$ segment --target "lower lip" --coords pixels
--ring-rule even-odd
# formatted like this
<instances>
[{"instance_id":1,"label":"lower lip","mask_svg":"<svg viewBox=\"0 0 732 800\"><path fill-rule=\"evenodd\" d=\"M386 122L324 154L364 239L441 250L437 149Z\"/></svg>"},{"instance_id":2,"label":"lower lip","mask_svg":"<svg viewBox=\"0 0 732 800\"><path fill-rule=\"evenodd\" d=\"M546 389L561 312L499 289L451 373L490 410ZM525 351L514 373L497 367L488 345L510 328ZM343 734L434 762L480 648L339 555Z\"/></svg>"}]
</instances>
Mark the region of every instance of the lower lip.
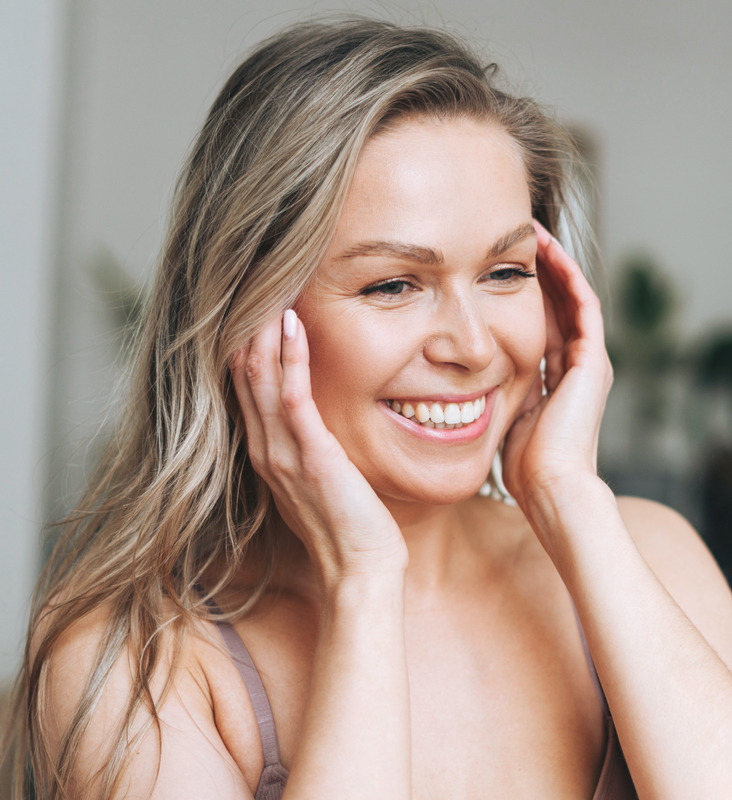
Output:
<instances>
[{"instance_id":1,"label":"lower lip","mask_svg":"<svg viewBox=\"0 0 732 800\"><path fill-rule=\"evenodd\" d=\"M481 436L486 430L489 424L491 415L495 389L486 395L486 406L482 415L475 421L460 428L446 429L430 428L405 417L395 412L383 401L381 405L393 420L411 434L417 437L428 441L454 444L472 442Z\"/></svg>"}]
</instances>

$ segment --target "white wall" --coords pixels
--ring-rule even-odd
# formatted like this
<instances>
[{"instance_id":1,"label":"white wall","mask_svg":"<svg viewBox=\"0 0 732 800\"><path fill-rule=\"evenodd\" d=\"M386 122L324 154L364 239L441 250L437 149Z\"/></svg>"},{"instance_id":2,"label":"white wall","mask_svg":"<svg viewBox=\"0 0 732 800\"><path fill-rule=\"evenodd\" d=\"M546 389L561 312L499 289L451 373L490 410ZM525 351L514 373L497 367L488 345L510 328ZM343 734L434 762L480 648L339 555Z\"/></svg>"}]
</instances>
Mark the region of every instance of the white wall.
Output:
<instances>
[{"instance_id":1,"label":"white wall","mask_svg":"<svg viewBox=\"0 0 732 800\"><path fill-rule=\"evenodd\" d=\"M0 287L0 347L2 351L2 393L0 397L0 580L3 600L0 604L0 685L9 679L17 664L28 602L37 569L46 465L47 401L49 394L49 322L52 312L50 297L58 122L60 89L59 62L63 12L60 0L26 0L3 6L0 15L0 94L2 105L0 133Z\"/></svg>"},{"instance_id":2,"label":"white wall","mask_svg":"<svg viewBox=\"0 0 732 800\"><path fill-rule=\"evenodd\" d=\"M724 261L732 236L727 220L732 161L728 154L729 132L732 128L732 100L730 96L732 7L726 0L674 3L663 0L617 0L611 4L580 0L435 0L429 4L406 3L393 17L441 22L484 42L522 87L556 106L564 118L581 125L597 137L601 149L602 235L609 266L631 248L647 247L676 275L685 293L685 328L693 333L713 321L729 320L728 299L719 285L732 286ZM163 200L186 146L214 93L245 47L285 23L309 15L310 5L284 1L209 0L205 2L85 0L80 6L86 29L78 64L82 72L76 145L85 154L70 189L78 204L74 222L79 259L89 258L96 246L106 245L138 272L145 270L157 243ZM341 8L379 9L380 3L340 3ZM314 3L316 12L332 7L332 3Z\"/></svg>"},{"instance_id":3,"label":"white wall","mask_svg":"<svg viewBox=\"0 0 732 800\"><path fill-rule=\"evenodd\" d=\"M48 245L48 208L40 198L53 176L47 165L53 47L48 44L62 0L26 2L17 36L41 52L30 73L45 76L36 92L45 122L31 133L31 112L19 117L15 143L28 158L38 151L40 177L25 178L34 216L17 222L15 253L24 253L35 266L22 290L33 298L27 305L10 303L14 331L27 330L32 354L11 353L18 405L5 420L22 411L28 432L10 431L15 438L0 454L4 471L15 470L20 458L38 459L42 450L50 455L50 514L63 508L82 480L84 461L118 368L110 311L89 272L102 253L109 253L137 280L144 281L158 246L171 186L184 153L217 89L247 47L284 24L334 9L334 2L308 4L285 0L124 0L73 0L66 42L70 65L55 260L57 273L53 300L59 317L52 335L52 410L48 437L40 445L42 367L27 371L22 365L43 363L39 337L43 290L39 283ZM601 237L607 264L611 267L626 253L639 247L653 253L673 276L682 292L683 329L688 337L731 319L732 276L727 261L732 238L731 211L732 160L728 153L732 113L730 94L732 7L724 0L675 3L664 0L597 2L590 0L434 0L429 3L402 3L398 12L392 3L338 3L338 9L369 11L401 21L443 24L482 42L519 87L557 106L564 118L595 136L600 152ZM11 496L24 499L1 538L8 556L0 567L9 572L10 543L33 536L31 467L25 465ZM16 191L3 181L2 192L14 199ZM32 309L22 325L16 320L26 306ZM34 26L33 8L46 16ZM32 448L21 445L30 435Z\"/></svg>"}]
</instances>

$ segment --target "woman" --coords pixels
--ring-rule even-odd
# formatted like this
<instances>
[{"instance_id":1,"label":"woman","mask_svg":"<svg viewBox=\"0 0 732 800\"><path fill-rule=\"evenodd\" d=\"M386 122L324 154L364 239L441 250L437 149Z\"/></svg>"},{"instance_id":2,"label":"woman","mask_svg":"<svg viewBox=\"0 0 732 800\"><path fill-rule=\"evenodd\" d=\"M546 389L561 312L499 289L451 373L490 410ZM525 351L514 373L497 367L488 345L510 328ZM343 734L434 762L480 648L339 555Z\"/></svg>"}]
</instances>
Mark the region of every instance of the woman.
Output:
<instances>
[{"instance_id":1,"label":"woman","mask_svg":"<svg viewBox=\"0 0 732 800\"><path fill-rule=\"evenodd\" d=\"M214 105L181 179L175 212L147 318L129 410L89 495L57 550L39 591L20 699L29 726L20 735L24 774L40 797L383 798L656 798L723 797L732 784L732 601L720 572L687 524L665 508L637 500L617 500L595 473L597 434L611 374L603 343L599 305L578 267L554 237L566 212L567 139L533 102L507 95L464 47L445 34L361 21L297 27L262 45L232 76ZM501 446L504 484L518 506L478 493Z\"/></svg>"}]
</instances>

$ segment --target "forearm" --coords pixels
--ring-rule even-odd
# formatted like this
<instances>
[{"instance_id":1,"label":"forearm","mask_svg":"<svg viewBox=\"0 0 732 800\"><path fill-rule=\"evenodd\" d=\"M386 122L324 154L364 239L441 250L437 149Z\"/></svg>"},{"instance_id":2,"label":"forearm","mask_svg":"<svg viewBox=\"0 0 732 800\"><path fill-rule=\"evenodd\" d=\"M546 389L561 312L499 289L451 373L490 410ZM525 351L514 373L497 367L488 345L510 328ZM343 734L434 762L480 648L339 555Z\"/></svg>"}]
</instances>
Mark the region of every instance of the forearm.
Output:
<instances>
[{"instance_id":1,"label":"forearm","mask_svg":"<svg viewBox=\"0 0 732 800\"><path fill-rule=\"evenodd\" d=\"M409 698L404 638L403 579L391 577L375 579L358 578L345 580L325 598L300 746L295 757L284 799L315 798L326 800L330 798L405 800L411 797L411 756Z\"/></svg>"},{"instance_id":2,"label":"forearm","mask_svg":"<svg viewBox=\"0 0 732 800\"><path fill-rule=\"evenodd\" d=\"M573 484L571 492L536 495L529 510L529 519L545 545L574 599L640 798L723 797L732 785L732 675L649 568L625 528L612 494L600 480L588 480Z\"/></svg>"}]
</instances>

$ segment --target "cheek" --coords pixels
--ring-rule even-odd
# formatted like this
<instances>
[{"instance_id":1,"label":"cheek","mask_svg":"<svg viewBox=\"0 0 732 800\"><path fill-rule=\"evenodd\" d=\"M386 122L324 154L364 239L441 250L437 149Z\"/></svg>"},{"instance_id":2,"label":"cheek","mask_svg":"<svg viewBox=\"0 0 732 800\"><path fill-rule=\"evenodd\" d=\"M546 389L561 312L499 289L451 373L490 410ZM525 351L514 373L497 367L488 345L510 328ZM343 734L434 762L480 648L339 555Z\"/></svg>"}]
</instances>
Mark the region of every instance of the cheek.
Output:
<instances>
[{"instance_id":1,"label":"cheek","mask_svg":"<svg viewBox=\"0 0 732 800\"><path fill-rule=\"evenodd\" d=\"M541 294L537 293L507 310L500 328L503 333L502 348L513 363L518 378L533 381L545 352L546 344L546 319ZM521 324L516 323L520 320Z\"/></svg>"},{"instance_id":2,"label":"cheek","mask_svg":"<svg viewBox=\"0 0 732 800\"><path fill-rule=\"evenodd\" d=\"M310 371L313 397L327 423L329 416L336 413L342 423L344 412L355 411L355 403L359 400L379 398L381 389L398 366L393 363L397 355L389 326L369 324L356 313L325 314L321 308L320 313L309 320L307 314L301 314L308 338L310 353Z\"/></svg>"},{"instance_id":3,"label":"cheek","mask_svg":"<svg viewBox=\"0 0 732 800\"><path fill-rule=\"evenodd\" d=\"M310 378L313 397L321 412L324 416L328 405L340 405L341 395L344 389L344 381L352 380L352 375L349 379L347 366L350 360L346 357L348 350L347 335L340 336L328 335L328 331L320 324L309 324L304 320L310 354Z\"/></svg>"},{"instance_id":4,"label":"cheek","mask_svg":"<svg viewBox=\"0 0 732 800\"><path fill-rule=\"evenodd\" d=\"M326 416L326 404L338 402L337 392L342 385L341 371L347 361L344 357L347 349L348 331L341 326L339 331L339 321L333 318L330 307L314 290L308 290L300 299L295 308L306 332L309 354L309 370L312 395L322 415Z\"/></svg>"}]
</instances>

